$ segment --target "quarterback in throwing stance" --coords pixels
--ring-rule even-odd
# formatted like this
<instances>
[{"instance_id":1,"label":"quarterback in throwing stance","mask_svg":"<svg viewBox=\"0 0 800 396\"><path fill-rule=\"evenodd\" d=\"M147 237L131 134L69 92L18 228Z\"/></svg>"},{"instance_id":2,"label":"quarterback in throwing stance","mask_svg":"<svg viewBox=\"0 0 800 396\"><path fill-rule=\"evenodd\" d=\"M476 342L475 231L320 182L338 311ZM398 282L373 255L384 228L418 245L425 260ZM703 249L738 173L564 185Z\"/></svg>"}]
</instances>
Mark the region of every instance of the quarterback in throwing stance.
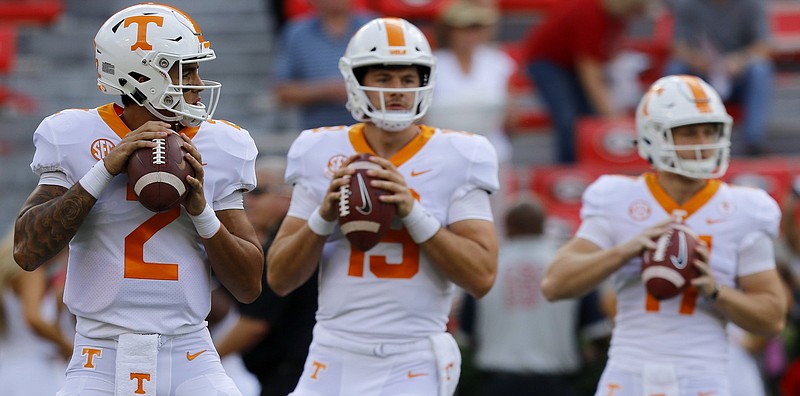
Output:
<instances>
[{"instance_id":1,"label":"quarterback in throwing stance","mask_svg":"<svg viewBox=\"0 0 800 396\"><path fill-rule=\"evenodd\" d=\"M348 89L348 108L359 123L349 126L335 126L303 131L288 151L287 181L294 185L290 209L268 254L268 283L278 294L286 294L308 280L319 264L319 305L314 336L303 374L292 395L452 395L460 375L460 355L456 343L445 329L455 284L478 298L488 292L494 281L497 263L497 243L488 195L498 189L497 160L494 149L483 136L414 124L428 109L437 68L426 38L417 27L400 18L378 18L367 23L353 36L339 65ZM367 172L373 182L369 188L379 188L389 192L379 200L397 207L393 225L379 243L364 253L351 245L336 223L341 188L355 171L345 166L360 153L372 153L371 162L380 166Z\"/></svg>"},{"instance_id":2,"label":"quarterback in throwing stance","mask_svg":"<svg viewBox=\"0 0 800 396\"><path fill-rule=\"evenodd\" d=\"M220 84L199 79L199 64L216 58L194 21L180 10L151 3L128 7L111 16L95 35L98 87L102 92L121 96L124 107L113 103L92 109L69 109L45 118L34 133L35 152L31 167L41 180L24 204L15 223L15 259L25 270L33 270L69 244L68 272L64 300L77 319L75 346L60 396L141 395L241 395L223 369L204 322L210 310L211 271L240 300L250 302L260 294L263 253L243 210L243 192L253 188L256 147L248 132L230 123L212 119ZM194 170L194 177L188 176L188 193L181 205L156 214L143 206L128 185L126 164L136 149L156 147L155 139L163 139L178 132L185 160ZM206 106L201 100L201 94L208 94Z\"/></svg>"},{"instance_id":3,"label":"quarterback in throwing stance","mask_svg":"<svg viewBox=\"0 0 800 396\"><path fill-rule=\"evenodd\" d=\"M751 332L768 336L778 334L785 324L786 301L775 266L773 240L777 236L780 217L778 205L766 192L753 188L732 186L717 180L728 168L732 121L717 93L705 82L695 76L677 75L661 78L652 85L639 103L636 113L639 152L656 170L637 177L603 175L584 192L581 214L582 222L574 238L558 252L542 282L543 293L549 300L576 297L588 292L611 275L617 302L616 315L608 362L597 389L597 396L638 396L643 395L690 396L706 395L723 396L731 394L726 372L728 341L724 326L730 321ZM641 276L641 255L647 249L655 249L654 238L666 231L670 222L682 222L700 236L695 263L699 275L691 281L691 286L676 297L658 300L647 292Z\"/></svg>"}]
</instances>

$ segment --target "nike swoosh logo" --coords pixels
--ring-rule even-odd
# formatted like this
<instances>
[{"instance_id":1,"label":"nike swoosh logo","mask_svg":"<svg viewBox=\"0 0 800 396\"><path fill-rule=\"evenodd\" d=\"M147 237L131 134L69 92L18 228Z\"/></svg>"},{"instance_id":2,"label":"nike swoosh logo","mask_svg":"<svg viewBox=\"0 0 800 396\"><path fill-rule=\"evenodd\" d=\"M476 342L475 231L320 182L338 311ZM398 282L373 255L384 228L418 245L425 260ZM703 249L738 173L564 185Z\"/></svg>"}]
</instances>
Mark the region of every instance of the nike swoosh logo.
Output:
<instances>
[{"instance_id":1,"label":"nike swoosh logo","mask_svg":"<svg viewBox=\"0 0 800 396\"><path fill-rule=\"evenodd\" d=\"M711 225L719 223L726 221L726 219L724 218L707 218L706 220L707 224Z\"/></svg>"},{"instance_id":2,"label":"nike swoosh logo","mask_svg":"<svg viewBox=\"0 0 800 396\"><path fill-rule=\"evenodd\" d=\"M359 191L361 196L362 205L355 208L360 213L364 215L368 215L371 211L371 202L370 195L363 177L360 173L356 174L359 187Z\"/></svg>"},{"instance_id":3,"label":"nike swoosh logo","mask_svg":"<svg viewBox=\"0 0 800 396\"><path fill-rule=\"evenodd\" d=\"M193 360L208 350L203 349L205 350L202 350L193 354L190 354L187 350L186 355L187 360L191 361Z\"/></svg>"},{"instance_id":4,"label":"nike swoosh logo","mask_svg":"<svg viewBox=\"0 0 800 396\"><path fill-rule=\"evenodd\" d=\"M429 375L426 373L414 373L410 371L406 374L409 379Z\"/></svg>"},{"instance_id":5,"label":"nike swoosh logo","mask_svg":"<svg viewBox=\"0 0 800 396\"><path fill-rule=\"evenodd\" d=\"M430 172L433 169L428 169L426 170L417 172L413 170L412 169L411 176L412 177L414 177L419 176L426 173Z\"/></svg>"},{"instance_id":6,"label":"nike swoosh logo","mask_svg":"<svg viewBox=\"0 0 800 396\"><path fill-rule=\"evenodd\" d=\"M684 232L679 234L679 247L678 256L671 256L670 258L673 265L674 266L679 269L683 269L687 265L688 261L688 248L686 238Z\"/></svg>"}]
</instances>

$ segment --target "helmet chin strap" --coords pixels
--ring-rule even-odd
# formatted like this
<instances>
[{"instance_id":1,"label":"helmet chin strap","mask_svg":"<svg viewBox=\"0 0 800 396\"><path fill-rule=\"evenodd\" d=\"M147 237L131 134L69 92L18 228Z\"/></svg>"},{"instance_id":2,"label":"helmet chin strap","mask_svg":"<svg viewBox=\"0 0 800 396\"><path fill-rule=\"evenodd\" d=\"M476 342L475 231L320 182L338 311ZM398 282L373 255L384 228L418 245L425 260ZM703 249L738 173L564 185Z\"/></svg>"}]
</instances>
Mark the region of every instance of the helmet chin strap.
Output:
<instances>
[{"instance_id":1,"label":"helmet chin strap","mask_svg":"<svg viewBox=\"0 0 800 396\"><path fill-rule=\"evenodd\" d=\"M407 128L411 125L412 121L405 121L401 122L397 121L388 121L374 118L370 121L379 128L386 131L391 132L401 132Z\"/></svg>"},{"instance_id":2,"label":"helmet chin strap","mask_svg":"<svg viewBox=\"0 0 800 396\"><path fill-rule=\"evenodd\" d=\"M182 130L182 127L194 127L200 125L202 122L202 120L196 118L174 113L173 117L162 113L159 109L154 108L150 102L145 102L144 107L154 115L163 121L167 122L176 127L180 124L181 128L177 128Z\"/></svg>"}]
</instances>

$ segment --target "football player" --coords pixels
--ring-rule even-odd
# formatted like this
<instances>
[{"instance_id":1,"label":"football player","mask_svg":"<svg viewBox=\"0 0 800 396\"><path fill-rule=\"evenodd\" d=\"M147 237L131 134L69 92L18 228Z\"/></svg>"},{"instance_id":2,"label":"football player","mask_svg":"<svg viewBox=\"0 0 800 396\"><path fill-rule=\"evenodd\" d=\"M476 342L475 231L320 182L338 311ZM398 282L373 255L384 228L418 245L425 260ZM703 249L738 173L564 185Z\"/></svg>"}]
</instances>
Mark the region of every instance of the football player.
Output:
<instances>
[{"instance_id":1,"label":"football player","mask_svg":"<svg viewBox=\"0 0 800 396\"><path fill-rule=\"evenodd\" d=\"M100 28L95 37L98 88L105 93L122 96L123 107L112 103L92 109L68 109L45 118L34 133L35 152L31 167L41 180L22 207L15 225L15 259L24 270L33 270L69 244L68 272L64 300L77 319L77 336L61 395L157 394L162 395L241 395L225 373L207 331L205 319L209 312L211 272L241 301L252 301L260 294L263 253L243 210L243 191L255 188L254 163L258 151L248 132L231 123L212 119L220 83L200 80L198 64L215 59L215 54L192 18L172 7L150 3L131 6L111 16ZM191 189L182 205L164 213L153 213L140 204L129 188L125 165L134 150L156 146L152 139L164 138L170 133L181 134L185 156L197 176L186 177Z\"/></svg>"},{"instance_id":2,"label":"football player","mask_svg":"<svg viewBox=\"0 0 800 396\"><path fill-rule=\"evenodd\" d=\"M777 203L763 190L729 185L718 180L728 168L732 121L717 93L705 82L695 76L675 75L661 78L653 84L641 100L636 111L637 141L640 155L652 164L654 172L635 177L609 175L600 177L584 192L581 225L573 238L558 252L542 282L543 293L550 300L577 297L591 290L611 275L617 299L617 308L608 363L599 383L596 395L632 396L637 395L730 395L726 367L728 345L725 324L730 321L753 333L775 336L785 324L786 301L775 265L773 239L777 236L780 213ZM700 273L687 290L676 297L659 301L647 293L641 278L641 256L645 249L655 249L653 238L664 232L671 221L681 221L700 235L699 259L693 263Z\"/></svg>"},{"instance_id":3,"label":"football player","mask_svg":"<svg viewBox=\"0 0 800 396\"><path fill-rule=\"evenodd\" d=\"M496 153L487 139L479 135L415 124L429 108L437 68L427 39L417 27L400 18L378 18L367 23L352 37L339 65L348 89L347 107L359 123L349 126L333 126L303 131L289 149L286 178L294 187L289 211L268 254L268 283L279 294L284 295L301 285L319 267L319 304L313 340L302 376L292 395L452 395L459 378L461 357L454 339L444 330L456 284L478 298L488 292L495 278L497 261L497 242L488 195L498 189ZM338 229L336 208L340 197L339 189L354 172L345 165L359 153L370 153L380 169L369 170L373 186L390 192L380 200L396 206L395 223L380 243L365 253L354 248Z\"/></svg>"}]
</instances>

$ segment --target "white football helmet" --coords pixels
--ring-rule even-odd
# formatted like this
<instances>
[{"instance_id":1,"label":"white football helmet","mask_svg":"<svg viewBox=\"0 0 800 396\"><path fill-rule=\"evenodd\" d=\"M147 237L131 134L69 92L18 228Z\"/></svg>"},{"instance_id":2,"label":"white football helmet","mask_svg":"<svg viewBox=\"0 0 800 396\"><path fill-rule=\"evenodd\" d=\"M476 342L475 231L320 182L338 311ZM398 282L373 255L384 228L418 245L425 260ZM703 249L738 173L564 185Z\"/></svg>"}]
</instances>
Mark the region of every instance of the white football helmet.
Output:
<instances>
[{"instance_id":1,"label":"white football helmet","mask_svg":"<svg viewBox=\"0 0 800 396\"><path fill-rule=\"evenodd\" d=\"M221 83L203 80L203 85L185 85L181 82L173 83L168 71L175 65L179 65L178 76L183 76L183 65L216 59L215 54L195 23L190 17L178 9L163 4L147 3L128 7L116 13L102 25L95 37L96 63L98 78L98 89L103 93L127 96L162 120L169 122L179 121L185 126L195 126L212 117L219 98ZM187 103L182 94L187 90L203 90L209 92L208 107L201 103ZM165 114L161 110L169 112Z\"/></svg>"},{"instance_id":2,"label":"white football helmet","mask_svg":"<svg viewBox=\"0 0 800 396\"><path fill-rule=\"evenodd\" d=\"M370 121L382 129L389 131L401 131L424 116L430 106L435 77L435 59L425 35L415 26L404 19L396 18L376 18L366 24L356 32L350 41L344 55L339 61L339 69L345 79L348 96L347 108L357 121ZM374 65L415 65L420 69L422 86L418 88L410 88L388 89L363 86L357 76L364 76L355 71L360 68ZM407 111L384 111L384 94L392 92L408 93L412 91L415 95L414 107ZM380 92L381 108L374 107L367 97L366 91Z\"/></svg>"},{"instance_id":3,"label":"white football helmet","mask_svg":"<svg viewBox=\"0 0 800 396\"><path fill-rule=\"evenodd\" d=\"M640 156L648 161L657 169L694 178L704 179L721 177L727 171L730 155L732 120L717 92L700 78L688 75L674 75L661 78L653 83L638 105L636 112L637 145ZM719 139L716 143L676 146L673 141L672 128L688 124L717 123L720 129ZM684 151L693 150L695 154L695 159L682 159L677 155L678 150ZM715 150L715 156L704 159L702 155L703 150Z\"/></svg>"}]
</instances>

